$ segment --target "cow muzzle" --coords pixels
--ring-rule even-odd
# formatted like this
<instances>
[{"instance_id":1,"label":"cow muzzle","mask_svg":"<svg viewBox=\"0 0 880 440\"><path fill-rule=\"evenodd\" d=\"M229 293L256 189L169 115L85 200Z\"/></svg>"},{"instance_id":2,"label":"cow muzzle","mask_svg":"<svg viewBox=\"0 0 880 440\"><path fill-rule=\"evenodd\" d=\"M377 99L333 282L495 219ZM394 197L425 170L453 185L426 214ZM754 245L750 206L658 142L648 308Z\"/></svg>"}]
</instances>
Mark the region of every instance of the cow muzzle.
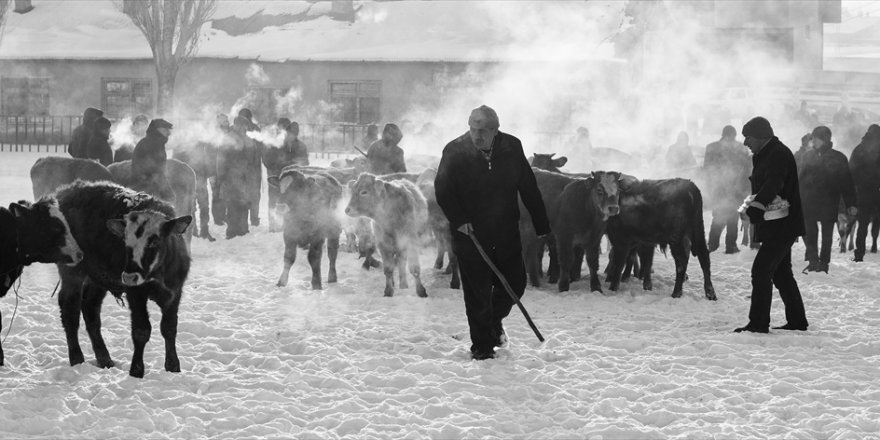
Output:
<instances>
[{"instance_id":1,"label":"cow muzzle","mask_svg":"<svg viewBox=\"0 0 880 440\"><path fill-rule=\"evenodd\" d=\"M143 284L145 280L143 276L137 273L123 272L121 277L122 279L122 284L128 286L137 286Z\"/></svg>"},{"instance_id":2,"label":"cow muzzle","mask_svg":"<svg viewBox=\"0 0 880 440\"><path fill-rule=\"evenodd\" d=\"M610 216L618 215L620 212L620 207L617 205L612 205L614 206L609 206L607 209L609 217Z\"/></svg>"}]
</instances>

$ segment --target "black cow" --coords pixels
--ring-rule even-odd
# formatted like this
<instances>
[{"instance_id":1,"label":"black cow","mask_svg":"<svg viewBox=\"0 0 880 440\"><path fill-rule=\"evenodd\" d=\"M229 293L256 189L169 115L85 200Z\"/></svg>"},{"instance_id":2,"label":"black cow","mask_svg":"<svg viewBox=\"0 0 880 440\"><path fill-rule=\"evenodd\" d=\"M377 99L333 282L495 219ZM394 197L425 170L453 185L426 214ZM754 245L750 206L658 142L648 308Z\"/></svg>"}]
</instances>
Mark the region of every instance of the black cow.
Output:
<instances>
[{"instance_id":1,"label":"black cow","mask_svg":"<svg viewBox=\"0 0 880 440\"><path fill-rule=\"evenodd\" d=\"M566 164L568 160L567 157L563 156L554 159L555 153L546 154L538 153L534 153L530 160L530 165L535 168L558 173L562 173L563 172L559 169Z\"/></svg>"},{"instance_id":2,"label":"black cow","mask_svg":"<svg viewBox=\"0 0 880 440\"><path fill-rule=\"evenodd\" d=\"M9 209L0 206L0 298L4 297L20 276L24 267L36 262L76 265L83 259L83 253L70 231L69 225L54 199L48 198L32 204L22 201L10 204ZM2 346L0 346L0 366L4 365L4 357Z\"/></svg>"},{"instance_id":3,"label":"black cow","mask_svg":"<svg viewBox=\"0 0 880 440\"><path fill-rule=\"evenodd\" d=\"M436 169L427 168L419 176L416 183L426 200L428 212L428 226L434 237L437 248L437 254L434 265L435 269L442 269L445 255L449 256L449 262L446 273L452 275L450 287L454 289L460 289L460 276L457 258L452 249L452 237L449 222L439 205L436 198L434 183L437 173Z\"/></svg>"},{"instance_id":4,"label":"black cow","mask_svg":"<svg viewBox=\"0 0 880 440\"><path fill-rule=\"evenodd\" d=\"M285 246L283 270L277 283L278 287L287 286L290 269L296 260L297 246L308 250L308 261L312 270L312 289L321 289L321 259L323 247L326 240L329 266L327 283L337 282L336 263L340 235L342 230L336 213L342 196L342 187L336 179L323 173L307 174L295 169L285 169L279 177L271 176L268 184L278 186L280 197L278 205L283 211L283 234Z\"/></svg>"},{"instance_id":5,"label":"black cow","mask_svg":"<svg viewBox=\"0 0 880 440\"><path fill-rule=\"evenodd\" d=\"M417 296L427 297L426 291L421 281L418 254L420 239L419 235L427 221L427 201L415 184L406 180L386 181L364 172L351 187L351 198L345 210L346 214L353 217L362 216L371 218L378 246L384 262L383 269L386 279L385 296L393 296L394 290L393 274L396 266L399 270L400 288L408 288L406 277L405 268L408 259L410 274L414 277Z\"/></svg>"},{"instance_id":6,"label":"black cow","mask_svg":"<svg viewBox=\"0 0 880 440\"><path fill-rule=\"evenodd\" d=\"M101 305L108 291L121 300L123 292L130 308L134 351L129 374L135 377L144 377L143 352L152 330L147 310L147 299L153 300L162 310L160 329L165 342L165 369L170 372L180 372L180 364L176 350L178 311L184 283L190 268L190 256L182 235L192 221L191 215L176 217L172 206L153 197L109 182L89 183L78 181L60 189L56 194L60 209L67 219L73 236L82 248L85 256L80 264L74 267L58 265L61 282L58 298L63 326L67 337L69 361L72 366L85 361L78 339L79 317L82 314L99 367L108 368L114 366L101 334Z\"/></svg>"},{"instance_id":7,"label":"black cow","mask_svg":"<svg viewBox=\"0 0 880 440\"><path fill-rule=\"evenodd\" d=\"M38 158L30 170L34 199L39 199L62 186L73 182L78 179L86 181L112 181L112 174L102 165L94 160L54 156Z\"/></svg>"},{"instance_id":8,"label":"black cow","mask_svg":"<svg viewBox=\"0 0 880 440\"><path fill-rule=\"evenodd\" d=\"M706 299L715 300L716 296L711 280L709 254L704 231L702 195L696 185L687 179L674 179L629 181L625 184L619 200L620 214L608 220L607 231L612 247L612 258L609 277L611 291L619 288L621 271L631 250L638 248L642 264L643 286L646 290L652 290L651 273L654 245L669 246L676 265L676 278L672 296L678 299L682 294L682 286L685 279L689 253L693 253L699 260L703 273Z\"/></svg>"}]
</instances>

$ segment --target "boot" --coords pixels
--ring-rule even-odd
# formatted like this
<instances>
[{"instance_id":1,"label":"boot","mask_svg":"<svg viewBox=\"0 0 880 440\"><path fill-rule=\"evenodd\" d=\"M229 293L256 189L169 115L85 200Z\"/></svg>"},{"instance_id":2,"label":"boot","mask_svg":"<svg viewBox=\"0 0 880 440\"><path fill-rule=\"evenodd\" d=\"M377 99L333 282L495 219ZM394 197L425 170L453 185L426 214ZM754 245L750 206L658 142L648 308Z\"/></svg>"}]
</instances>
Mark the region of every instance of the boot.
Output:
<instances>
[{"instance_id":1,"label":"boot","mask_svg":"<svg viewBox=\"0 0 880 440\"><path fill-rule=\"evenodd\" d=\"M217 240L210 234L209 229L207 222L206 222L201 225L199 233L197 236L204 239L208 240L209 242L213 242Z\"/></svg>"},{"instance_id":2,"label":"boot","mask_svg":"<svg viewBox=\"0 0 880 440\"><path fill-rule=\"evenodd\" d=\"M865 252L862 248L862 250L856 249L854 252L854 256L852 260L852 261L857 262L862 262Z\"/></svg>"}]
</instances>

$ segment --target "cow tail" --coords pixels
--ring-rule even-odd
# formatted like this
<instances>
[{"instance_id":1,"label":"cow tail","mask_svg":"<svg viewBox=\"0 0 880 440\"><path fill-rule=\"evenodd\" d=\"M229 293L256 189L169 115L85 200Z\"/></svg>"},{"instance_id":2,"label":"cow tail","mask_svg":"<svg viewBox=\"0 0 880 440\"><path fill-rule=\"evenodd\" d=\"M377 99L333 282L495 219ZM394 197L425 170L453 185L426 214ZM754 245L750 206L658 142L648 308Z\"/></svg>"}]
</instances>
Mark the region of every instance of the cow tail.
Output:
<instances>
[{"instance_id":1,"label":"cow tail","mask_svg":"<svg viewBox=\"0 0 880 440\"><path fill-rule=\"evenodd\" d=\"M691 188L690 192L693 204L692 209L693 221L692 225L691 238L692 243L691 250L692 255L697 256L699 250L708 254L708 248L705 235L703 212L703 206L702 197L700 192L696 185L691 182Z\"/></svg>"}]
</instances>

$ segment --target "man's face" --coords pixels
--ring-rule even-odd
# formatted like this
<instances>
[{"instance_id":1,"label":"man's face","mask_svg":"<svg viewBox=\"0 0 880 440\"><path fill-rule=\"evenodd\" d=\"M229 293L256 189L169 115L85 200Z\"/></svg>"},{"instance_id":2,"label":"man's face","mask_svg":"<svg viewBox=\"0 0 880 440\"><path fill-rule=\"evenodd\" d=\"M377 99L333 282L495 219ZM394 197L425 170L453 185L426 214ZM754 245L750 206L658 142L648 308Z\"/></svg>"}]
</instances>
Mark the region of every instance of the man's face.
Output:
<instances>
[{"instance_id":1,"label":"man's face","mask_svg":"<svg viewBox=\"0 0 880 440\"><path fill-rule=\"evenodd\" d=\"M749 136L744 137L744 143L751 151L753 155L767 142L767 139L762 139Z\"/></svg>"},{"instance_id":2,"label":"man's face","mask_svg":"<svg viewBox=\"0 0 880 440\"><path fill-rule=\"evenodd\" d=\"M157 131L167 138L171 136L171 134L172 130L168 128L163 127L159 127Z\"/></svg>"},{"instance_id":3,"label":"man's face","mask_svg":"<svg viewBox=\"0 0 880 440\"><path fill-rule=\"evenodd\" d=\"M813 149L817 149L821 148L824 144L824 142L822 139L815 136L811 136L810 144Z\"/></svg>"},{"instance_id":4,"label":"man's face","mask_svg":"<svg viewBox=\"0 0 880 440\"><path fill-rule=\"evenodd\" d=\"M492 142L498 131L498 129L491 126L492 125L488 119L478 114L474 114L469 120L469 134L475 146L481 149L487 149L491 147Z\"/></svg>"}]
</instances>

